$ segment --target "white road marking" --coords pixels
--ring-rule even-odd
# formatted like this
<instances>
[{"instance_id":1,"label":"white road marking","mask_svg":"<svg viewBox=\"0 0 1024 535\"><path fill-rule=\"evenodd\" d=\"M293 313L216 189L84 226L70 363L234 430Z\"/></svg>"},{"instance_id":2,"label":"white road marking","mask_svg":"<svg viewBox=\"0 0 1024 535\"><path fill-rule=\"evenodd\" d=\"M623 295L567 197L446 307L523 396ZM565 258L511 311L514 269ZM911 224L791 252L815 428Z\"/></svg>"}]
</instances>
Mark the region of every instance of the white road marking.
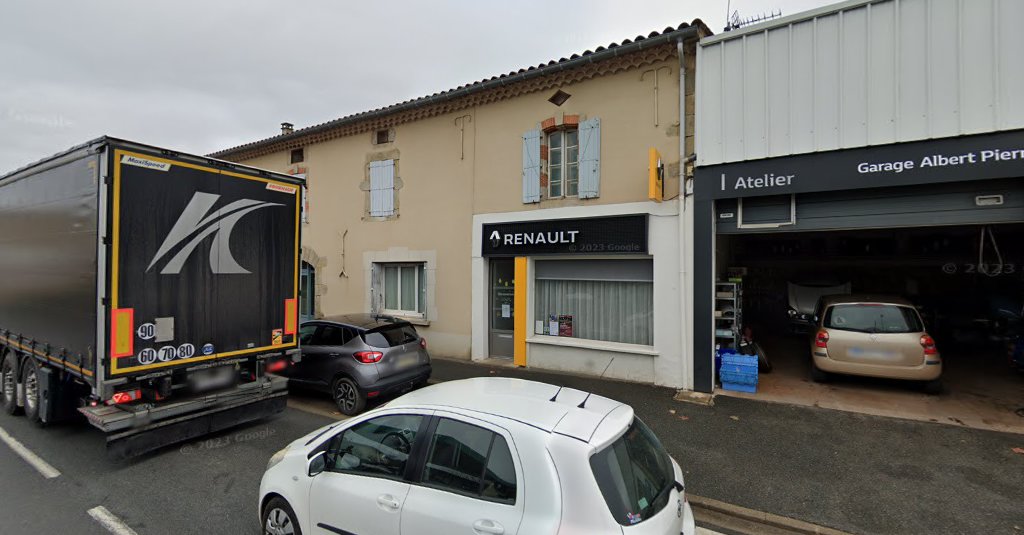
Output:
<instances>
[{"instance_id":1,"label":"white road marking","mask_svg":"<svg viewBox=\"0 0 1024 535\"><path fill-rule=\"evenodd\" d=\"M13 451L34 468L45 478L50 479L59 477L62 474L56 469L27 448L9 434L2 428L0 428L0 439L10 447Z\"/></svg>"},{"instance_id":2,"label":"white road marking","mask_svg":"<svg viewBox=\"0 0 1024 535\"><path fill-rule=\"evenodd\" d=\"M111 533L115 535L139 535L135 531L103 506L98 506L86 511L89 515Z\"/></svg>"}]
</instances>

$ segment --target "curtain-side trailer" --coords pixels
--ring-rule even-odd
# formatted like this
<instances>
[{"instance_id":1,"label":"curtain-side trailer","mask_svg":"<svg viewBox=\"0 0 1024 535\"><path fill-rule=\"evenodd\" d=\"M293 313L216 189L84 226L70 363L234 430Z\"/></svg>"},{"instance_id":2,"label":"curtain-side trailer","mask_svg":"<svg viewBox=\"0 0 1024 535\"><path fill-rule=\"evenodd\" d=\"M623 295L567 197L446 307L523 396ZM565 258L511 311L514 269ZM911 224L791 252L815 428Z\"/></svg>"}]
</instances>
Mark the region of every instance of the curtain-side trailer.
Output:
<instances>
[{"instance_id":1,"label":"curtain-side trailer","mask_svg":"<svg viewBox=\"0 0 1024 535\"><path fill-rule=\"evenodd\" d=\"M302 179L104 136L0 177L0 406L10 414L22 413L43 425L79 412L107 435L108 454L116 458L126 457L280 412L286 406L286 380L271 373L299 358L297 334L301 195Z\"/></svg>"}]
</instances>

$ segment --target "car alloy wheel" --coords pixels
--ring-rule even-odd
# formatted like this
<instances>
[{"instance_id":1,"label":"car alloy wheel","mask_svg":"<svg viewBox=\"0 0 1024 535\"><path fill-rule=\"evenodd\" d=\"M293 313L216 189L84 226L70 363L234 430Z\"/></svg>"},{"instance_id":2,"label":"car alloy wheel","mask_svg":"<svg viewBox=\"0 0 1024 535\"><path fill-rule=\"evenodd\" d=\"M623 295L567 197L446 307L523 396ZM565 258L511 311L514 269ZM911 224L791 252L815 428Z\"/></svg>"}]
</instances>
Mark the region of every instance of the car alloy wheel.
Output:
<instances>
[{"instance_id":1,"label":"car alloy wheel","mask_svg":"<svg viewBox=\"0 0 1024 535\"><path fill-rule=\"evenodd\" d=\"M279 507L273 507L266 517L266 525L262 528L266 535L295 535L295 523L292 522L292 519L285 510Z\"/></svg>"},{"instance_id":2,"label":"car alloy wheel","mask_svg":"<svg viewBox=\"0 0 1024 535\"><path fill-rule=\"evenodd\" d=\"M332 396L340 412L346 415L351 416L358 414L363 411L366 405L366 399L354 381L347 377L338 377L333 383L332 392Z\"/></svg>"},{"instance_id":3,"label":"car alloy wheel","mask_svg":"<svg viewBox=\"0 0 1024 535\"><path fill-rule=\"evenodd\" d=\"M353 386L347 381L342 380L337 382L335 386L334 398L340 409L352 411L354 409L357 402L358 394Z\"/></svg>"}]
</instances>

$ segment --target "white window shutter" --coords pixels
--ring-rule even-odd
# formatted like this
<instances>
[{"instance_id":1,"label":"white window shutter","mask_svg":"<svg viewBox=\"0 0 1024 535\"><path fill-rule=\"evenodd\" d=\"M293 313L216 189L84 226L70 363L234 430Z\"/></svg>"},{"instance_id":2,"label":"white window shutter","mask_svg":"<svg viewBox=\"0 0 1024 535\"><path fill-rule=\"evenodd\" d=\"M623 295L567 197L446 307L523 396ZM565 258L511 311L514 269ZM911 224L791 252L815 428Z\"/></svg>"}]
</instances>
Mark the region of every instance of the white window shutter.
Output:
<instances>
[{"instance_id":1,"label":"white window shutter","mask_svg":"<svg viewBox=\"0 0 1024 535\"><path fill-rule=\"evenodd\" d=\"M539 130L532 130L527 132L523 136L523 169L522 173L523 189L523 203L535 203L540 202L540 184L541 164L540 155L541 133Z\"/></svg>"},{"instance_id":2,"label":"white window shutter","mask_svg":"<svg viewBox=\"0 0 1024 535\"><path fill-rule=\"evenodd\" d=\"M393 215L394 211L394 160L370 161L370 215L374 217L384 217Z\"/></svg>"},{"instance_id":3,"label":"white window shutter","mask_svg":"<svg viewBox=\"0 0 1024 535\"><path fill-rule=\"evenodd\" d=\"M389 216L394 214L395 169L395 161L392 159L383 161L382 175L383 173L382 184L383 189L382 198L382 215Z\"/></svg>"},{"instance_id":4,"label":"white window shutter","mask_svg":"<svg viewBox=\"0 0 1024 535\"><path fill-rule=\"evenodd\" d=\"M579 127L579 197L583 199L600 197L600 164L601 130L599 117L580 122Z\"/></svg>"},{"instance_id":5,"label":"white window shutter","mask_svg":"<svg viewBox=\"0 0 1024 535\"><path fill-rule=\"evenodd\" d=\"M382 310L383 296L383 266L374 262L371 267L370 310L371 313L378 313Z\"/></svg>"}]
</instances>

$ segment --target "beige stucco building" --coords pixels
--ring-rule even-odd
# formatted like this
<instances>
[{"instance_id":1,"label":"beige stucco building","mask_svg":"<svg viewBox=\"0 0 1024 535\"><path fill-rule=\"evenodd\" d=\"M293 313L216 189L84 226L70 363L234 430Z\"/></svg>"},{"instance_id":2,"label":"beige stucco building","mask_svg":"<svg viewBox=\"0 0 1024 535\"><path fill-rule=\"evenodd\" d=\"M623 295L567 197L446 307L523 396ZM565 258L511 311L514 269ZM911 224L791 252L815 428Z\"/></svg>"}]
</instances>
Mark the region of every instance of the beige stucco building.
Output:
<instances>
[{"instance_id":1,"label":"beige stucco building","mask_svg":"<svg viewBox=\"0 0 1024 535\"><path fill-rule=\"evenodd\" d=\"M692 154L694 50L697 39L711 32L699 21L675 28L391 106L292 131L287 125L278 136L218 152L212 156L272 170L306 176L308 186L302 251L308 274L304 316L320 317L353 312L379 312L412 320L428 340L431 354L468 359L511 358L528 367L566 370L685 388L692 380L685 356L685 248L680 237L685 221L679 201L680 176L692 173L684 155ZM660 152L664 179L663 201L650 200L649 151Z\"/></svg>"}]
</instances>

